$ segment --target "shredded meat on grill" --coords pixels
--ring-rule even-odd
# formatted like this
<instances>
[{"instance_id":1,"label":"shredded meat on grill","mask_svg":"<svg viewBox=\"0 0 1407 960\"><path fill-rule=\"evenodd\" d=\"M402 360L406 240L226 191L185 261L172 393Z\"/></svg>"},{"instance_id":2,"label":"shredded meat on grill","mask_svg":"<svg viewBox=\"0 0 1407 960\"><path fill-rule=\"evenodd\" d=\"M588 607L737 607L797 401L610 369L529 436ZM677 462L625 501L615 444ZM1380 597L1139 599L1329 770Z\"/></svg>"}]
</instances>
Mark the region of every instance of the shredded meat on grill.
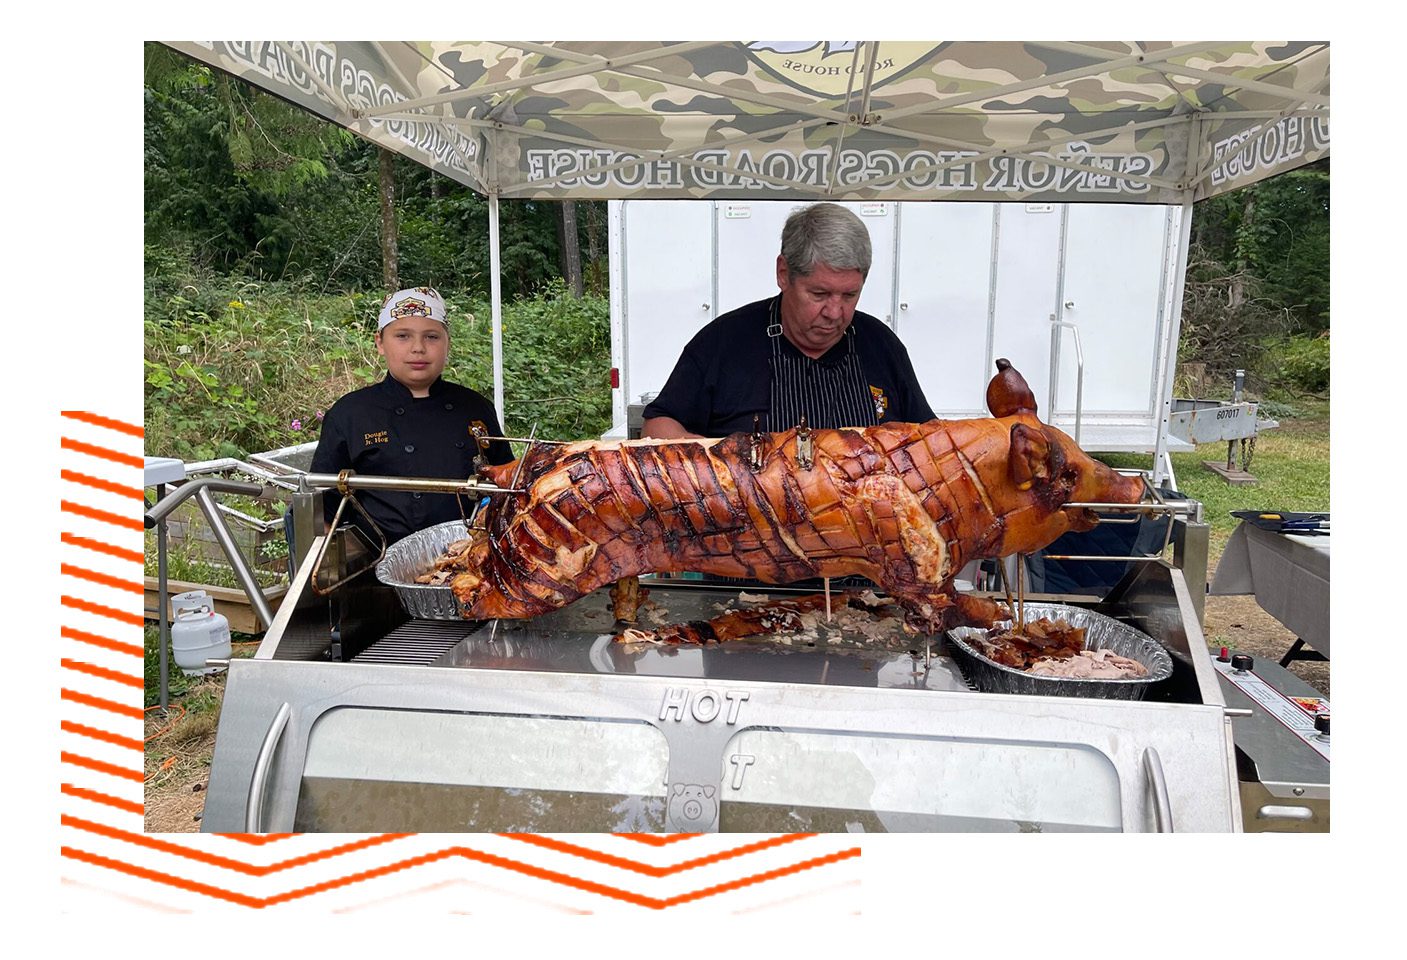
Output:
<instances>
[{"instance_id":1,"label":"shredded meat on grill","mask_svg":"<svg viewBox=\"0 0 1407 960\"><path fill-rule=\"evenodd\" d=\"M762 606L728 611L710 620L668 625L653 631L629 629L614 637L615 642L630 643L641 642L707 645L764 634L780 634L799 631L807 625L803 613L825 610L825 595L821 593L794 597L770 602ZM851 598L846 594L832 594L832 612L847 607Z\"/></svg>"}]
</instances>

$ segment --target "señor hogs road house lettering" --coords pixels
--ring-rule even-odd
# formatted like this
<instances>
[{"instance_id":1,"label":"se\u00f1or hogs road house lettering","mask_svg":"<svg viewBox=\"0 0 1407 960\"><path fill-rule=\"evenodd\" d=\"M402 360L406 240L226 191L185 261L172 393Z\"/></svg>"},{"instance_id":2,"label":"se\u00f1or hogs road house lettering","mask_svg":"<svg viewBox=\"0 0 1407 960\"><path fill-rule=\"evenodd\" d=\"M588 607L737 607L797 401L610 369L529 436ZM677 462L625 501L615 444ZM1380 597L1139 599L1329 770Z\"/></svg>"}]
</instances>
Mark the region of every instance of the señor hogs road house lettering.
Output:
<instances>
[{"instance_id":1,"label":"se\u00f1or hogs road house lettering","mask_svg":"<svg viewBox=\"0 0 1407 960\"><path fill-rule=\"evenodd\" d=\"M864 183L879 191L929 189L969 192L1041 192L1076 195L1144 193L1149 186L1137 178L1153 173L1155 159L1143 153L1103 153L1082 142L1072 141L1056 152L1034 153L1027 156L997 156L981 162L966 160L977 152L914 149L910 151L844 149L836 162L833 150L771 150L757 154L746 148L695 151L690 158L694 163L660 160L637 163L634 154L602 149L528 149L525 154L529 182L558 180L558 186L599 189L640 188L682 189L727 187L761 191L787 190L792 182L824 187L833 180L844 187ZM1058 164L1078 164L1080 169Z\"/></svg>"}]
</instances>

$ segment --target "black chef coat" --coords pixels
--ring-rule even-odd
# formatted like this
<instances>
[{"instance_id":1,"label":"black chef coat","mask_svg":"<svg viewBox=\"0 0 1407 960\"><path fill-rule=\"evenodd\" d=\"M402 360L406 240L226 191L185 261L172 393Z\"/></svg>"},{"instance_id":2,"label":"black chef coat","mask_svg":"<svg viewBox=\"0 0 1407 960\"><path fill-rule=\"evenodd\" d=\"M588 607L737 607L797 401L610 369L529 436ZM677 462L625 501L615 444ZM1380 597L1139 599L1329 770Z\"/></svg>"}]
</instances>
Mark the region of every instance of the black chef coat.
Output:
<instances>
[{"instance_id":1,"label":"black chef coat","mask_svg":"<svg viewBox=\"0 0 1407 960\"><path fill-rule=\"evenodd\" d=\"M489 400L471 389L438 378L429 388L429 397L415 398L403 384L388 375L382 381L344 395L326 413L310 472L335 474L346 468L362 475L464 479L474 473L476 455L482 454L489 464L504 464L514 459L507 441L495 440L483 452L471 429L478 425L489 436L504 435L496 412ZM385 534L388 544L427 527L461 517L461 507L453 494L364 490L354 494ZM334 490L324 492L324 517L330 524L342 496ZM375 543L377 538L350 504L343 512L343 520L357 523ZM463 497L465 515L474 505L473 497Z\"/></svg>"},{"instance_id":2,"label":"black chef coat","mask_svg":"<svg viewBox=\"0 0 1407 960\"><path fill-rule=\"evenodd\" d=\"M666 415L680 422L689 432L710 437L753 431L753 415L758 415L763 431L791 430L804 412L811 428L861 427L884 422L925 422L934 418L904 345L889 327L873 316L856 311L844 338L818 360L805 356L779 331L780 296L752 303L725 314L703 327L687 344L660 394L642 411L645 419ZM784 401L780 410L772 410L780 396ZM856 404L864 404L863 415L856 415Z\"/></svg>"}]
</instances>

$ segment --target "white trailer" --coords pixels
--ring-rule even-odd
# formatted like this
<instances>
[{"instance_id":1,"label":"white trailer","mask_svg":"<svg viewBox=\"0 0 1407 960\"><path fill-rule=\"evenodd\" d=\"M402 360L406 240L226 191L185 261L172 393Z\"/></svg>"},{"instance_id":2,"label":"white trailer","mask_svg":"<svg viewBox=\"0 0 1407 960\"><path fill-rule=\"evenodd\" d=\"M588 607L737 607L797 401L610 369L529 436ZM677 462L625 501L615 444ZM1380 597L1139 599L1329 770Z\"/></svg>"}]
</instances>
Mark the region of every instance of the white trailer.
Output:
<instances>
[{"instance_id":1,"label":"white trailer","mask_svg":"<svg viewBox=\"0 0 1407 960\"><path fill-rule=\"evenodd\" d=\"M1044 419L1069 433L1088 451L1153 453L1156 479L1172 478L1168 451L1194 448L1166 431L1178 327L1175 316L1179 243L1185 242L1182 206L1137 204L847 202L870 229L875 256L858 308L888 323L904 341L930 404L941 418L987 416L984 393L997 357L1008 357L1032 385ZM684 345L705 323L737 307L776 292L775 267L783 222L797 201L623 200L609 203L614 426L609 436L627 436L645 400L662 388Z\"/></svg>"}]
</instances>

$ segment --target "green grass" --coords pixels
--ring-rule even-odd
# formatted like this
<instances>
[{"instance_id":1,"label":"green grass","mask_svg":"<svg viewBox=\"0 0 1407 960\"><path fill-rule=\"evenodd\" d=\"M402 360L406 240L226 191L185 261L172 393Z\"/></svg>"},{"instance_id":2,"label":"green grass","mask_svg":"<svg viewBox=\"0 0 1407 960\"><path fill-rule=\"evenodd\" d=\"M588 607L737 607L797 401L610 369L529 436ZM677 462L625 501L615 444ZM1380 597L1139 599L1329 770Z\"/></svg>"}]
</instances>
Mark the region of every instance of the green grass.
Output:
<instances>
[{"instance_id":1,"label":"green grass","mask_svg":"<svg viewBox=\"0 0 1407 960\"><path fill-rule=\"evenodd\" d=\"M1210 525L1210 561L1214 566L1239 521L1230 514L1239 510L1329 511L1330 507L1330 430L1328 402L1302 405L1301 418L1280 421L1280 427L1259 433L1249 472L1258 479L1255 485L1234 486L1203 465L1203 461L1225 462L1227 446L1222 442L1200 445L1195 452L1174 453L1172 457L1178 491L1204 504L1204 517ZM1146 468L1148 457L1135 455L1112 455L1100 458L1113 465Z\"/></svg>"}]
</instances>

